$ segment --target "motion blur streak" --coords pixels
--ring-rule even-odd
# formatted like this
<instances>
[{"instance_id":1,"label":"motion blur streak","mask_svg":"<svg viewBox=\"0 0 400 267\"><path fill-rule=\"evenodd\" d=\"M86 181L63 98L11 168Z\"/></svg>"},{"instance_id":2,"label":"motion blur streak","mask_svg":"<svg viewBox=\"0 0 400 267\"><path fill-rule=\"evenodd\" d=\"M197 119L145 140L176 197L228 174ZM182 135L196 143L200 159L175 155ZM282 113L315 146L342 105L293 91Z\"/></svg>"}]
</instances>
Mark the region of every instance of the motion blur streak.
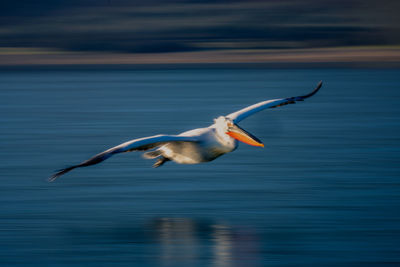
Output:
<instances>
[{"instance_id":1,"label":"motion blur streak","mask_svg":"<svg viewBox=\"0 0 400 267\"><path fill-rule=\"evenodd\" d=\"M355 62L362 64L369 62L386 62L400 66L400 18L398 14L400 2L391 0L352 0L342 1L294 0L266 1L242 0L229 1L155 0L146 1L132 0L59 0L55 1L47 0L32 1L28 0L2 0L0 4L0 66L20 65L121 64L227 63L282 62L301 63L320 62Z\"/></svg>"}]
</instances>

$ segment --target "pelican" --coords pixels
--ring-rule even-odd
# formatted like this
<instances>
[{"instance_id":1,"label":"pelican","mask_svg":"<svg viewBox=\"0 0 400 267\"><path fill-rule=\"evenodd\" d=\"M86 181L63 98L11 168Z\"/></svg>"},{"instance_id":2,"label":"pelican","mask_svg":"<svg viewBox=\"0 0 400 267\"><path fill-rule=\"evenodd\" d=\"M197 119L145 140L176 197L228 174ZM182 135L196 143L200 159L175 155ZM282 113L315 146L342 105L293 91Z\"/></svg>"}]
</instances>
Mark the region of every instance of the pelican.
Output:
<instances>
[{"instance_id":1,"label":"pelican","mask_svg":"<svg viewBox=\"0 0 400 267\"><path fill-rule=\"evenodd\" d=\"M318 92L322 85L322 81L320 81L314 90L307 95L263 101L234 112L226 116L221 116L215 119L213 124L206 128L199 128L184 132L178 135L158 135L131 140L106 150L79 164L75 165L59 170L49 178L49 181L53 181L62 175L78 167L84 167L97 164L107 159L116 154L134 151L147 151L142 156L147 159L157 159L153 167L159 167L168 161L172 161L182 164L196 164L211 161L227 153L234 151L238 145L238 141L254 146L264 147L264 145L259 139L240 127L238 123L249 116L268 108L273 108L296 103L312 96Z\"/></svg>"}]
</instances>

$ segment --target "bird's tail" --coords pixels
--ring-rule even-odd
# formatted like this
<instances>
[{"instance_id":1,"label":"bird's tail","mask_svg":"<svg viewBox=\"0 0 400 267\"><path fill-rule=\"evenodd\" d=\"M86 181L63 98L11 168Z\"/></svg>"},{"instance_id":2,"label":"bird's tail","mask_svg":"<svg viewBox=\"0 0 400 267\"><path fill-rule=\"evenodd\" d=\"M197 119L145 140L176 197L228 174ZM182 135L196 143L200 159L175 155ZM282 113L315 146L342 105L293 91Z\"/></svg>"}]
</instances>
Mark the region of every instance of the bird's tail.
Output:
<instances>
[{"instance_id":1,"label":"bird's tail","mask_svg":"<svg viewBox=\"0 0 400 267\"><path fill-rule=\"evenodd\" d=\"M158 157L162 155L162 152L158 150L154 150L156 151L149 151L144 153L143 156L146 159L153 159Z\"/></svg>"}]
</instances>

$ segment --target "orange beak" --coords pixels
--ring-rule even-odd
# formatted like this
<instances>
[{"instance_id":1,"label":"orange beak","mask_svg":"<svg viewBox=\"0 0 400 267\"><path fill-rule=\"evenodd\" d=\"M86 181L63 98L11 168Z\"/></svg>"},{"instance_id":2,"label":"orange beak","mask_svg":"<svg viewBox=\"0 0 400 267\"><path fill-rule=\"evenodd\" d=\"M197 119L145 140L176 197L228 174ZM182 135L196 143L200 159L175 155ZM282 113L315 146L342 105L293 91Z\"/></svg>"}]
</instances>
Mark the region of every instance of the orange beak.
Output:
<instances>
[{"instance_id":1,"label":"orange beak","mask_svg":"<svg viewBox=\"0 0 400 267\"><path fill-rule=\"evenodd\" d=\"M249 145L255 146L264 147L264 145L258 138L247 132L236 124L233 124L233 126L229 127L228 131L225 133L227 134L233 138Z\"/></svg>"}]
</instances>

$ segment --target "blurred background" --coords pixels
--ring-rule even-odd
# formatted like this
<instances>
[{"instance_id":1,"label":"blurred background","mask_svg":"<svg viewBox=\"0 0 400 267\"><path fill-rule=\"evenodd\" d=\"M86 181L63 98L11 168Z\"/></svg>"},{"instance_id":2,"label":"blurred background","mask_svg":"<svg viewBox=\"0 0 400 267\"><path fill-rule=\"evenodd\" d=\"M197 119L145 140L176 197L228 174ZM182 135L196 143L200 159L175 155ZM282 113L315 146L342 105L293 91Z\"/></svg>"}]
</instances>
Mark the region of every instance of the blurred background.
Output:
<instances>
[{"instance_id":1,"label":"blurred background","mask_svg":"<svg viewBox=\"0 0 400 267\"><path fill-rule=\"evenodd\" d=\"M107 0L94 1L90 0L74 1L38 1L23 0L19 1L0 1L0 65L13 65L34 64L38 65L81 64L137 64L218 63L319 63L383 66L398 66L399 56L400 33L399 2L387 0L378 1L374 0L324 1L311 0L297 1L293 0L273 1L161 1L157 0L143 1Z\"/></svg>"},{"instance_id":2,"label":"blurred background","mask_svg":"<svg viewBox=\"0 0 400 267\"><path fill-rule=\"evenodd\" d=\"M400 68L399 1L314 1L174 1L72 0L35 1L0 1L0 266L172 266L216 266L400 266L400 104ZM73 170L52 184L46 180L56 170L82 161L98 153L128 140L159 134L175 134L192 129L209 126L214 119L263 100L302 95L311 91L321 79L324 83L319 93L304 102L264 111L241 122L241 126L262 140L265 145L264 149L241 144L237 150L206 164L180 165L170 162L157 169L151 168L153 161L141 159L140 153L124 153L95 166Z\"/></svg>"}]
</instances>

